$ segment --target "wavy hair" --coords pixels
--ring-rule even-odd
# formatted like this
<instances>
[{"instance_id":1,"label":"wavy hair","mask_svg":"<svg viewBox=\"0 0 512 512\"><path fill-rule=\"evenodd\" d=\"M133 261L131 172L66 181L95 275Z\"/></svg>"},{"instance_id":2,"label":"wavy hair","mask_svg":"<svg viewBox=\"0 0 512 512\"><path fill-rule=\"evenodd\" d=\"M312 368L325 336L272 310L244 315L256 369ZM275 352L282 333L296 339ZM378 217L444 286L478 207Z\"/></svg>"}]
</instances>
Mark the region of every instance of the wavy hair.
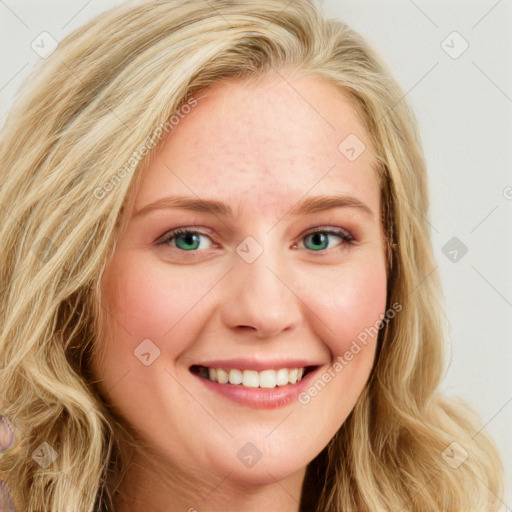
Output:
<instances>
[{"instance_id":1,"label":"wavy hair","mask_svg":"<svg viewBox=\"0 0 512 512\"><path fill-rule=\"evenodd\" d=\"M9 418L18 435L16 445L0 458L0 475L9 488L18 510L56 512L113 511L115 494L127 463L120 439L136 443L131 431L105 404L90 373L90 362L95 353L103 311L99 285L103 271L112 254L143 170L154 153L155 135L191 97L221 79L255 80L270 72L294 72L330 82L345 94L359 114L374 146L390 270L388 278L388 304L400 303L403 310L380 331L374 366L365 388L349 417L326 447L308 466L301 503L301 511L333 512L424 511L497 511L503 484L503 471L497 450L468 403L441 395L438 389L444 373L444 349L448 333L440 282L430 239L427 172L415 118L401 90L377 54L356 32L339 20L327 20L314 0L159 0L123 4L104 13L64 39L54 53L26 79L5 122L0 141L1 190L0 195L1 264L0 269L0 411ZM457 469L444 460L443 451L455 441L470 455ZM59 454L53 464L37 464L32 454L45 442Z\"/></svg>"}]
</instances>

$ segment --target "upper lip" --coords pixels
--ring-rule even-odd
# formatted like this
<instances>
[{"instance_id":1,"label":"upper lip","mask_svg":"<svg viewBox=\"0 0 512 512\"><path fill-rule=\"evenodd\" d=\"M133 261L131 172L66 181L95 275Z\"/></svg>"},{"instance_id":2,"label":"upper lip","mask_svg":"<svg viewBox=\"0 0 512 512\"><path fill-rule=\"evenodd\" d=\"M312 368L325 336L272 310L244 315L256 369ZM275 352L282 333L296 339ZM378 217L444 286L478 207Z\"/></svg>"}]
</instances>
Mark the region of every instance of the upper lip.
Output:
<instances>
[{"instance_id":1,"label":"upper lip","mask_svg":"<svg viewBox=\"0 0 512 512\"><path fill-rule=\"evenodd\" d=\"M215 369L219 368L226 369L245 369L259 371L271 369L276 370L284 368L296 368L317 367L322 365L323 363L314 362L313 360L299 359L281 359L267 360L269 361L241 358L234 358L236 359L220 360L214 360L199 362L193 366L202 366Z\"/></svg>"}]
</instances>

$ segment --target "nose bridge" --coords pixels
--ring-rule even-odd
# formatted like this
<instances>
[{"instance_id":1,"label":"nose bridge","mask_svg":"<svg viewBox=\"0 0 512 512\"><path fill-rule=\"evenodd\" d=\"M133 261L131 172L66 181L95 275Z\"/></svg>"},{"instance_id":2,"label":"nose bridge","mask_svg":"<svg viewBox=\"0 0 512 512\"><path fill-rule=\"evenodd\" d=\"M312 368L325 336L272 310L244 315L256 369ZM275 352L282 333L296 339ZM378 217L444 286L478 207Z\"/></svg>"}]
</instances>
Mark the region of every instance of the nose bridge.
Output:
<instances>
[{"instance_id":1,"label":"nose bridge","mask_svg":"<svg viewBox=\"0 0 512 512\"><path fill-rule=\"evenodd\" d=\"M301 315L299 301L290 288L288 282L288 275L284 252L277 247L269 247L269 244L261 245L254 239L247 238L238 246L234 259L234 267L231 273L229 296L223 311L224 321L230 328L249 328L260 337L275 335L284 330L292 329L298 325Z\"/></svg>"}]
</instances>

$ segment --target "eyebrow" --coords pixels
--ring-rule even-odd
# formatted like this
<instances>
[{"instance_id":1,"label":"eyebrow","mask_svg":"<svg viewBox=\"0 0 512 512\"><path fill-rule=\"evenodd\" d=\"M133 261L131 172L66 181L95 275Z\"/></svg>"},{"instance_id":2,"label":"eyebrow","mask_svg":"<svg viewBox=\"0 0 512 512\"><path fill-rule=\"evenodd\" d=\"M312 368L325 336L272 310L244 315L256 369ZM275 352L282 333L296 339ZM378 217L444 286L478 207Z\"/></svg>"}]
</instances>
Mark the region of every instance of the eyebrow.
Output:
<instances>
[{"instance_id":1,"label":"eyebrow","mask_svg":"<svg viewBox=\"0 0 512 512\"><path fill-rule=\"evenodd\" d=\"M202 212L227 217L233 216L233 211L229 205L218 200L202 199L184 196L168 196L160 199L141 208L134 214L134 218L140 217L152 211L173 208L180 208L192 211ZM372 210L364 203L353 196L340 195L322 195L307 198L295 204L287 213L296 216L312 214L336 208L356 208L371 218L375 215Z\"/></svg>"}]
</instances>

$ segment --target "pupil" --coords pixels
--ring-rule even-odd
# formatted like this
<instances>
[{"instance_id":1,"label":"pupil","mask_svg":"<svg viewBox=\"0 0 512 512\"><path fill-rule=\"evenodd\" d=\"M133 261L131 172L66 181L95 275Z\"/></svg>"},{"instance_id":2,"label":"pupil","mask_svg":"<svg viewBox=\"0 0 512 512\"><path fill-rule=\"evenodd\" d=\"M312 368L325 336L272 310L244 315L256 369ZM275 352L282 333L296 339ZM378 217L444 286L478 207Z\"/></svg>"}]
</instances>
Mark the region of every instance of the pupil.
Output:
<instances>
[{"instance_id":1,"label":"pupil","mask_svg":"<svg viewBox=\"0 0 512 512\"><path fill-rule=\"evenodd\" d=\"M312 239L313 245L318 246L318 245L322 246L325 245L325 234L319 233L315 233L312 235Z\"/></svg>"},{"instance_id":2,"label":"pupil","mask_svg":"<svg viewBox=\"0 0 512 512\"><path fill-rule=\"evenodd\" d=\"M191 233L187 233L183 235L182 234L181 238L184 243L183 245L188 246L193 246L195 243L194 239L198 236L196 235Z\"/></svg>"}]
</instances>

